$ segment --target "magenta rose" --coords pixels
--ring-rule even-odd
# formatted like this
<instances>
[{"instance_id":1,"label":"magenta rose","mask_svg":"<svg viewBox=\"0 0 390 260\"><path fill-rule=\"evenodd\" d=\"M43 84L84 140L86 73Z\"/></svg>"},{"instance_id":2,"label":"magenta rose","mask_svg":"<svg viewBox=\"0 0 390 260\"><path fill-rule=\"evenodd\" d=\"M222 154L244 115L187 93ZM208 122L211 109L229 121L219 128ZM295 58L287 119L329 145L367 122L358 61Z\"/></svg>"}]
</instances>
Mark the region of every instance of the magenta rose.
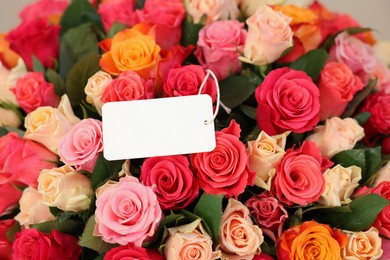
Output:
<instances>
[{"instance_id":1,"label":"magenta rose","mask_svg":"<svg viewBox=\"0 0 390 260\"><path fill-rule=\"evenodd\" d=\"M193 174L189 168L189 164L188 160L185 156L179 155L177 156L151 157L145 160L142 166L140 179L145 185L154 187L154 191L156 194L161 207L163 210L184 208L188 205L195 199L196 199L199 193L199 186L194 177Z\"/></svg>"},{"instance_id":2,"label":"magenta rose","mask_svg":"<svg viewBox=\"0 0 390 260\"><path fill-rule=\"evenodd\" d=\"M101 17L104 28L107 32L113 26L115 22L121 23L130 27L134 26L139 20L135 11L135 0L119 0L117 1L107 1L103 3L100 3L98 9L98 13Z\"/></svg>"},{"instance_id":3,"label":"magenta rose","mask_svg":"<svg viewBox=\"0 0 390 260\"><path fill-rule=\"evenodd\" d=\"M257 112L257 121L259 128L271 135L279 134L290 130L296 133L302 133L313 129L319 121L319 112L320 108L319 91L317 87L309 76L304 72L286 68L280 68L272 71L267 75L263 82L256 90L256 99L258 103Z\"/></svg>"},{"instance_id":4,"label":"magenta rose","mask_svg":"<svg viewBox=\"0 0 390 260\"><path fill-rule=\"evenodd\" d=\"M375 221L372 225L373 226L378 229L379 233L384 236L388 239L390 239L390 205L388 205L379 213ZM371 192L379 195L390 201L390 181L384 181L386 182L381 182L378 186L374 188Z\"/></svg>"},{"instance_id":5,"label":"magenta rose","mask_svg":"<svg viewBox=\"0 0 390 260\"><path fill-rule=\"evenodd\" d=\"M42 72L29 72L24 76L18 79L15 87L11 89L15 96L18 103L26 113L30 113L40 106L46 106L57 107L60 102L60 98L56 95L53 84L46 82L44 76Z\"/></svg>"},{"instance_id":6,"label":"magenta rose","mask_svg":"<svg viewBox=\"0 0 390 260\"><path fill-rule=\"evenodd\" d=\"M15 221L14 219L8 219L6 220L0 220L0 259L5 260L12 260L12 244L6 235L9 229L14 225Z\"/></svg>"},{"instance_id":7,"label":"magenta rose","mask_svg":"<svg viewBox=\"0 0 390 260\"><path fill-rule=\"evenodd\" d=\"M52 22L56 22L56 20L60 18L70 2L67 0L39 0L30 4L23 8L19 15L23 21L28 21L41 18L49 18Z\"/></svg>"},{"instance_id":8,"label":"magenta rose","mask_svg":"<svg viewBox=\"0 0 390 260\"><path fill-rule=\"evenodd\" d=\"M92 172L99 154L103 150L102 131L102 122L98 120L94 119L85 119L73 126L73 127L65 136L60 139L58 149L58 153L61 160L66 164L71 165L76 167L76 170L84 170Z\"/></svg>"},{"instance_id":9,"label":"magenta rose","mask_svg":"<svg viewBox=\"0 0 390 260\"><path fill-rule=\"evenodd\" d=\"M196 177L201 188L206 192L210 194L226 194L227 197L236 197L244 192L246 185L254 185L255 173L250 170L248 164L248 156L246 152L245 146L239 139L241 129L239 125L232 119L228 128L226 128L219 132L216 132L216 148L210 152L191 154L190 157L191 163L194 168Z\"/></svg>"},{"instance_id":10,"label":"magenta rose","mask_svg":"<svg viewBox=\"0 0 390 260\"><path fill-rule=\"evenodd\" d=\"M223 80L225 78L231 73L235 73L241 70L242 64L238 59L239 53L243 51L246 37L246 32L244 29L244 24L236 20L228 20L224 21L216 21L202 28L199 32L199 36L195 53L195 55L201 65L206 69L212 70L216 75L219 80Z\"/></svg>"},{"instance_id":11,"label":"magenta rose","mask_svg":"<svg viewBox=\"0 0 390 260\"><path fill-rule=\"evenodd\" d=\"M95 232L102 236L103 240L109 243L117 243L121 245L125 245L133 242L135 246L140 247L144 241L149 241L153 236L159 224L162 217L162 212L155 193L152 187L148 187L141 184L137 178L128 176L121 178L119 182L106 188L102 192L97 198L95 215L96 225Z\"/></svg>"},{"instance_id":12,"label":"magenta rose","mask_svg":"<svg viewBox=\"0 0 390 260\"><path fill-rule=\"evenodd\" d=\"M46 67L54 67L54 60L58 58L59 50L59 38L60 26L50 23L46 17L29 21L22 22L17 28L9 32L6 37L6 40L10 42L10 48L20 55L23 59L27 67L31 70L33 66L33 61L32 57L33 55Z\"/></svg>"},{"instance_id":13,"label":"magenta rose","mask_svg":"<svg viewBox=\"0 0 390 260\"><path fill-rule=\"evenodd\" d=\"M297 149L288 149L282 160L277 167L275 176L272 184L271 191L281 202L289 206L294 204L303 205L317 201L324 190L325 186L325 181L322 174L322 172L334 164L327 158L322 156L320 150L314 142L308 141L304 141L301 147Z\"/></svg>"},{"instance_id":14,"label":"magenta rose","mask_svg":"<svg viewBox=\"0 0 390 260\"><path fill-rule=\"evenodd\" d=\"M13 254L14 259L23 260L37 260L48 259L50 252L51 242L49 236L35 229L25 229L15 235L15 239L12 247L14 256Z\"/></svg>"},{"instance_id":15,"label":"magenta rose","mask_svg":"<svg viewBox=\"0 0 390 260\"><path fill-rule=\"evenodd\" d=\"M138 247L131 244L127 244L129 245L126 245L114 248L107 252L104 257L103 260L117 260L128 259L149 260L151 259L156 260L164 260L165 258L164 256L158 253L154 250L141 247Z\"/></svg>"}]
</instances>

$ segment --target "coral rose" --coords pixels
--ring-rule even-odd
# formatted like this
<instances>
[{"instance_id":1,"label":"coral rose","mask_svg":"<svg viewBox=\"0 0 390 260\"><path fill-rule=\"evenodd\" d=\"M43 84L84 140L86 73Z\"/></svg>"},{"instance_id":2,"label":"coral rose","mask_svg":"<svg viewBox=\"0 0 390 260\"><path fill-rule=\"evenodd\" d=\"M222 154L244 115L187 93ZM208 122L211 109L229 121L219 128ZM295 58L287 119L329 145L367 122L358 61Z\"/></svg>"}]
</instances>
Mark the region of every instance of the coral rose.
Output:
<instances>
[{"instance_id":1,"label":"coral rose","mask_svg":"<svg viewBox=\"0 0 390 260\"><path fill-rule=\"evenodd\" d=\"M212 23L213 21L222 20L236 20L239 15L239 11L236 0L185 0L185 7L186 11L190 16L195 24L202 22L202 17L206 14L206 19L205 23L208 24Z\"/></svg>"},{"instance_id":2,"label":"coral rose","mask_svg":"<svg viewBox=\"0 0 390 260\"><path fill-rule=\"evenodd\" d=\"M151 259L156 260L163 260L166 258L152 249L142 248L144 247L138 247L131 244L127 244L127 245L114 248L108 251L104 256L103 260L119 260L128 259L149 260Z\"/></svg>"},{"instance_id":3,"label":"coral rose","mask_svg":"<svg viewBox=\"0 0 390 260\"><path fill-rule=\"evenodd\" d=\"M341 254L342 254L343 259L363 259L372 260L381 259L383 252L381 248L382 244L382 240L379 236L378 232L375 228L371 227L370 229L366 231L357 232L343 231L347 234L348 240L346 245L343 249Z\"/></svg>"},{"instance_id":4,"label":"coral rose","mask_svg":"<svg viewBox=\"0 0 390 260\"><path fill-rule=\"evenodd\" d=\"M374 227L379 231L379 233L389 239L390 239L390 205L388 205L378 214L376 219L372 225ZM388 200L390 200L390 181L386 181L382 182L371 191L371 193L374 193L379 195L383 197Z\"/></svg>"},{"instance_id":5,"label":"coral rose","mask_svg":"<svg viewBox=\"0 0 390 260\"><path fill-rule=\"evenodd\" d=\"M11 183L2 183L4 184L0 184L0 216L6 215L12 212L18 205L18 203L22 195L22 193L19 189L15 187L15 185ZM0 250L1 248L1 242L0 244Z\"/></svg>"},{"instance_id":6,"label":"coral rose","mask_svg":"<svg viewBox=\"0 0 390 260\"><path fill-rule=\"evenodd\" d=\"M113 80L111 76L107 73L102 71L99 71L96 73L88 79L87 85L85 86L84 91L87 97L86 96L86 101L94 106L99 114L101 115L102 113L102 107L104 103L101 100L102 97L105 90L112 81Z\"/></svg>"}]
</instances>

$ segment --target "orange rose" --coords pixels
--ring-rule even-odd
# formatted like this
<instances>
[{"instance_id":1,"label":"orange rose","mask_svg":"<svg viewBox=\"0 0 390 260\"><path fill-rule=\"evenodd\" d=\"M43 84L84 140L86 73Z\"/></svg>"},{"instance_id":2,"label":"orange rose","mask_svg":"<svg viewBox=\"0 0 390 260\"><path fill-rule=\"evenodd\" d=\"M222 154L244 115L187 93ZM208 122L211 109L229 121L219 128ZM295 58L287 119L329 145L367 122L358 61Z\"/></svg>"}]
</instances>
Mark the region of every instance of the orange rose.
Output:
<instances>
[{"instance_id":1,"label":"orange rose","mask_svg":"<svg viewBox=\"0 0 390 260\"><path fill-rule=\"evenodd\" d=\"M9 43L6 39L5 41L5 36L4 34L0 34L0 62L1 62L9 69L14 67L17 65L19 57L19 55L9 48Z\"/></svg>"}]
</instances>

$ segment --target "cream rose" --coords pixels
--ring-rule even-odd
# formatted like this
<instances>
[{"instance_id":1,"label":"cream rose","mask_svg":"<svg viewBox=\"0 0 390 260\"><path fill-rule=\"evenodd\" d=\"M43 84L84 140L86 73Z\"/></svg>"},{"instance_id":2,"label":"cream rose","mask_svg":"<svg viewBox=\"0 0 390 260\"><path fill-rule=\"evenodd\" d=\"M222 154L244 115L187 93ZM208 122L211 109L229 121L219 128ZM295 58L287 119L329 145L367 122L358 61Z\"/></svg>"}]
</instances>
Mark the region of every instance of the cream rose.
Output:
<instances>
[{"instance_id":1,"label":"cream rose","mask_svg":"<svg viewBox=\"0 0 390 260\"><path fill-rule=\"evenodd\" d=\"M66 165L61 167L48 170L42 170L38 178L38 190L43 196L43 203L51 207L56 207L64 211L72 211L77 212L88 209L90 204L93 192L90 179L80 173L75 171L71 166Z\"/></svg>"},{"instance_id":2,"label":"cream rose","mask_svg":"<svg viewBox=\"0 0 390 260\"><path fill-rule=\"evenodd\" d=\"M168 229L169 235L168 239L165 246L165 251L164 253L167 259L178 260L183 260L198 259L207 260L218 259L222 256L220 250L213 251L212 246L212 240L210 236L204 229L201 223L201 219L198 219L193 222L189 224L181 226Z\"/></svg>"},{"instance_id":3,"label":"cream rose","mask_svg":"<svg viewBox=\"0 0 390 260\"><path fill-rule=\"evenodd\" d=\"M7 109L0 107L0 127L7 126L18 128L21 124L22 122L20 118L13 110Z\"/></svg>"},{"instance_id":4,"label":"cream rose","mask_svg":"<svg viewBox=\"0 0 390 260\"><path fill-rule=\"evenodd\" d=\"M267 5L279 5L283 4L286 0L242 0L240 3L240 9L241 11L244 15L246 17L252 16L260 6Z\"/></svg>"},{"instance_id":5,"label":"cream rose","mask_svg":"<svg viewBox=\"0 0 390 260\"><path fill-rule=\"evenodd\" d=\"M320 149L323 156L332 157L339 152L352 149L358 141L360 141L364 136L364 130L358 123L355 119L350 118L346 118L342 119L337 117L333 117L333 118L326 120L325 125L318 126L314 128L314 133L305 139L315 142Z\"/></svg>"},{"instance_id":6,"label":"cream rose","mask_svg":"<svg viewBox=\"0 0 390 260\"><path fill-rule=\"evenodd\" d=\"M101 97L102 97L104 92L107 87L112 81L112 77L108 73L101 71L99 71L89 78L86 86L84 90L86 95L87 95L86 100L86 101L94 106L97 110L100 115L102 114L102 107L104 103L101 101Z\"/></svg>"},{"instance_id":7,"label":"cream rose","mask_svg":"<svg viewBox=\"0 0 390 260\"><path fill-rule=\"evenodd\" d=\"M388 67L390 67L390 41L378 41L373 47L374 55L375 53L376 58Z\"/></svg>"},{"instance_id":8,"label":"cream rose","mask_svg":"<svg viewBox=\"0 0 390 260\"><path fill-rule=\"evenodd\" d=\"M386 165L381 168L375 175L375 179L373 185L374 187L378 186L381 182L389 181L390 183L390 162L387 162Z\"/></svg>"},{"instance_id":9,"label":"cream rose","mask_svg":"<svg viewBox=\"0 0 390 260\"><path fill-rule=\"evenodd\" d=\"M325 189L320 198L318 202L322 205L327 206L340 206L343 204L347 204L351 201L350 198L354 191L359 185L359 181L362 179L361 172L361 167L353 166L346 168L343 167L339 164L332 168L325 171L323 175L325 182Z\"/></svg>"},{"instance_id":10,"label":"cream rose","mask_svg":"<svg viewBox=\"0 0 390 260\"><path fill-rule=\"evenodd\" d=\"M0 61L0 101L3 102L9 102L15 105L17 105L16 97L10 89L14 87L18 78L23 77L26 73L27 75L27 69L22 59L19 59L18 62L17 66L16 66L10 70L8 70Z\"/></svg>"},{"instance_id":11,"label":"cream rose","mask_svg":"<svg viewBox=\"0 0 390 260\"><path fill-rule=\"evenodd\" d=\"M21 198L19 202L20 206L20 213L15 216L15 220L19 222L20 225L27 229L29 228L29 225L41 223L51 221L57 219L51 213L49 207L43 203L43 196L33 187L29 186L24 190Z\"/></svg>"},{"instance_id":12,"label":"cream rose","mask_svg":"<svg viewBox=\"0 0 390 260\"><path fill-rule=\"evenodd\" d=\"M185 0L184 5L187 13L191 16L194 23L198 23L201 22L201 19L205 14L207 18L206 21L206 25L214 21L221 20L226 20L228 19L233 20L238 19L239 11L236 0Z\"/></svg>"},{"instance_id":13,"label":"cream rose","mask_svg":"<svg viewBox=\"0 0 390 260\"><path fill-rule=\"evenodd\" d=\"M280 135L270 136L262 130L261 132L255 141L248 141L247 152L249 156L249 166L251 170L256 172L255 185L265 189L270 190L272 178L274 177L276 167L283 157L286 142L286 138L290 132L286 132Z\"/></svg>"},{"instance_id":14,"label":"cream rose","mask_svg":"<svg viewBox=\"0 0 390 260\"><path fill-rule=\"evenodd\" d=\"M348 260L358 260L362 259L373 260L380 259L384 251L381 248L382 244L382 240L379 236L377 229L372 226L370 229L364 232L354 232L344 231L347 235L348 239L347 244L341 251L342 258Z\"/></svg>"},{"instance_id":15,"label":"cream rose","mask_svg":"<svg viewBox=\"0 0 390 260\"><path fill-rule=\"evenodd\" d=\"M71 107L68 97L64 95L58 108L46 107L40 107L35 110L27 115L25 119L25 124L26 132L23 138L33 140L42 144L54 153L58 154L58 145L61 138L71 130L74 125L81 120L75 116Z\"/></svg>"}]
</instances>

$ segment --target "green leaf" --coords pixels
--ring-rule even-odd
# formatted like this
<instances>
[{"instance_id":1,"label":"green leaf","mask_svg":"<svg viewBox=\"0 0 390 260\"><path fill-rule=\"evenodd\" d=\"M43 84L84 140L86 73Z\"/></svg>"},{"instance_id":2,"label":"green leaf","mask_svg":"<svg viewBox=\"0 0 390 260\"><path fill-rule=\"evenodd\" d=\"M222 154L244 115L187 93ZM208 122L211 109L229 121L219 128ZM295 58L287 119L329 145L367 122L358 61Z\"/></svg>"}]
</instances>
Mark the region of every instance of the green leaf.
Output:
<instances>
[{"instance_id":1,"label":"green leaf","mask_svg":"<svg viewBox=\"0 0 390 260\"><path fill-rule=\"evenodd\" d=\"M123 163L123 161L108 161L104 158L103 153L100 153L96 162L95 168L94 168L92 176L92 186L94 190L96 189L103 184L112 177L112 176L120 171Z\"/></svg>"},{"instance_id":2,"label":"green leaf","mask_svg":"<svg viewBox=\"0 0 390 260\"><path fill-rule=\"evenodd\" d=\"M115 22L110 29L107 34L108 39L109 38L112 38L119 32L127 28L128 27L124 24L117 22Z\"/></svg>"},{"instance_id":3,"label":"green leaf","mask_svg":"<svg viewBox=\"0 0 390 260\"><path fill-rule=\"evenodd\" d=\"M15 221L14 225L8 229L8 230L6 234L7 237L11 243L14 241L16 233L20 232L21 231L21 227L18 221Z\"/></svg>"},{"instance_id":4,"label":"green leaf","mask_svg":"<svg viewBox=\"0 0 390 260\"><path fill-rule=\"evenodd\" d=\"M89 78L93 75L100 70L99 62L100 60L100 55L94 54L83 58L73 66L68 75L66 81L67 94L71 102L72 106L77 106L81 101L85 99L86 95L84 89L86 85Z\"/></svg>"},{"instance_id":5,"label":"green leaf","mask_svg":"<svg viewBox=\"0 0 390 260\"><path fill-rule=\"evenodd\" d=\"M64 212L64 211L56 207L49 207L51 214L57 218L60 214Z\"/></svg>"},{"instance_id":6,"label":"green leaf","mask_svg":"<svg viewBox=\"0 0 390 260\"><path fill-rule=\"evenodd\" d=\"M182 30L181 45L185 47L189 46L190 45L196 45L196 44L198 40L198 35L199 31L205 26L201 23L193 24L192 19L188 14L185 20L184 18L184 20L182 26Z\"/></svg>"},{"instance_id":7,"label":"green leaf","mask_svg":"<svg viewBox=\"0 0 390 260\"><path fill-rule=\"evenodd\" d=\"M304 215L304 219L309 220L314 219L319 222L331 225L333 227L353 231L359 231L368 229L372 224L375 220L377 216L383 208L390 204L390 202L381 196L376 194L371 194L358 198L352 201L350 205L346 206L338 207L321 208L309 211Z\"/></svg>"},{"instance_id":8,"label":"green leaf","mask_svg":"<svg viewBox=\"0 0 390 260\"><path fill-rule=\"evenodd\" d=\"M80 238L79 243L80 246L89 248L101 254L106 252L113 248L119 246L115 244L110 244L104 241L103 241L101 237L93 236L93 234L95 227L96 222L95 221L95 217L94 215L89 218L89 219L86 224L85 228Z\"/></svg>"},{"instance_id":9,"label":"green leaf","mask_svg":"<svg viewBox=\"0 0 390 260\"><path fill-rule=\"evenodd\" d=\"M43 65L37 57L33 55L32 57L33 59L33 71L36 72L43 72L44 74L45 70L45 69Z\"/></svg>"},{"instance_id":10,"label":"green leaf","mask_svg":"<svg viewBox=\"0 0 390 260\"><path fill-rule=\"evenodd\" d=\"M321 48L325 49L326 50L330 50L331 48L335 43L335 38L341 33L345 31L352 35L365 32L372 31L372 29L371 28L357 27L352 27L347 29L341 30L330 36L321 44Z\"/></svg>"},{"instance_id":11,"label":"green leaf","mask_svg":"<svg viewBox=\"0 0 390 260\"><path fill-rule=\"evenodd\" d=\"M147 0L136 0L136 3L135 8L138 9L143 9L144 7L145 1Z\"/></svg>"},{"instance_id":12,"label":"green leaf","mask_svg":"<svg viewBox=\"0 0 390 260\"><path fill-rule=\"evenodd\" d=\"M220 97L221 101L229 108L234 108L239 105L243 103L249 96L253 94L257 86L249 81L249 77L241 76L235 75L237 76L232 76L227 78L219 83L220 87L221 96Z\"/></svg>"},{"instance_id":13,"label":"green leaf","mask_svg":"<svg viewBox=\"0 0 390 260\"><path fill-rule=\"evenodd\" d=\"M78 235L82 229L84 225L82 221L75 220L71 219L68 219L60 224L59 220L58 220L47 222L36 224L30 225L30 228L34 228L44 233L51 233L54 229L60 232L66 233L74 235Z\"/></svg>"},{"instance_id":14,"label":"green leaf","mask_svg":"<svg viewBox=\"0 0 390 260\"><path fill-rule=\"evenodd\" d=\"M250 118L254 120L256 120L256 108L254 108L250 106L244 105L240 105L240 108L243 113Z\"/></svg>"},{"instance_id":15,"label":"green leaf","mask_svg":"<svg viewBox=\"0 0 390 260\"><path fill-rule=\"evenodd\" d=\"M310 51L302 56L292 63L289 67L296 70L300 70L306 72L308 76L310 76L314 82L316 81L321 71L325 64L326 60L328 57L328 55L325 50L321 49L316 49L311 51Z\"/></svg>"},{"instance_id":16,"label":"green leaf","mask_svg":"<svg viewBox=\"0 0 390 260\"><path fill-rule=\"evenodd\" d=\"M103 260L104 259L104 255L100 255L97 257L93 259L95 260Z\"/></svg>"},{"instance_id":17,"label":"green leaf","mask_svg":"<svg viewBox=\"0 0 390 260\"><path fill-rule=\"evenodd\" d=\"M371 117L371 113L369 112L362 112L358 114L354 117L355 121L356 119L360 125L362 125L367 122L370 117Z\"/></svg>"},{"instance_id":18,"label":"green leaf","mask_svg":"<svg viewBox=\"0 0 390 260\"><path fill-rule=\"evenodd\" d=\"M54 70L49 68L46 72L45 76L48 82L52 83L54 85L55 93L60 97L61 97L65 94L66 90L65 83L61 76Z\"/></svg>"},{"instance_id":19,"label":"green leaf","mask_svg":"<svg viewBox=\"0 0 390 260\"><path fill-rule=\"evenodd\" d=\"M9 132L5 127L1 127L0 130L0 137L7 135Z\"/></svg>"},{"instance_id":20,"label":"green leaf","mask_svg":"<svg viewBox=\"0 0 390 260\"><path fill-rule=\"evenodd\" d=\"M204 219L211 231L211 235L213 239L214 244L218 244L218 233L220 225L222 214L222 200L225 195L213 195L204 193L199 200L194 209L194 213Z\"/></svg>"}]
</instances>

